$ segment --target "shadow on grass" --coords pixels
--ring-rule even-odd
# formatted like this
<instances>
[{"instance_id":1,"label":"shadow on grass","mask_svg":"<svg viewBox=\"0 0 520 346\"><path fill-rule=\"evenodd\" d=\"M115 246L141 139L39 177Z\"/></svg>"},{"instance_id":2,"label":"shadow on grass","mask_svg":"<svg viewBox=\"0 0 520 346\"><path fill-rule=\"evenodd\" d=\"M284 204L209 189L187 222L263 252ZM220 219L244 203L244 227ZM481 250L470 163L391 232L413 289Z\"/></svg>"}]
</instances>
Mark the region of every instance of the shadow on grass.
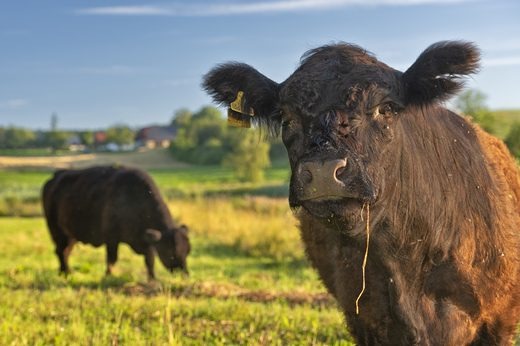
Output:
<instances>
[{"instance_id":1,"label":"shadow on grass","mask_svg":"<svg viewBox=\"0 0 520 346\"><path fill-rule=\"evenodd\" d=\"M251 265L257 269L276 270L283 268L289 268L293 270L306 268L310 265L307 260L303 258L286 258L280 259L265 257L261 257L255 256L246 251L242 250L236 245L231 245L220 243L207 243L198 247L194 253L195 256L209 256L217 259L228 260L251 260Z\"/></svg>"},{"instance_id":2,"label":"shadow on grass","mask_svg":"<svg viewBox=\"0 0 520 346\"><path fill-rule=\"evenodd\" d=\"M191 279L187 278L170 280L136 281L130 275L116 276L106 276L98 280L77 278L73 273L67 277L61 276L53 269L42 269L30 275L24 275L25 280L1 284L3 287L12 290L27 290L45 292L58 291L64 289L71 289L79 294L86 294L90 291L105 291L130 297L135 296L153 297L164 296L173 298L198 299L220 299L225 300L230 299L264 304L274 302L278 302L292 306L301 305L310 305L316 307L334 307L335 303L331 296L325 292L281 291L266 289L248 289L232 283ZM290 264L283 264L300 266L300 263L294 262ZM268 265L271 269L277 264Z\"/></svg>"}]
</instances>

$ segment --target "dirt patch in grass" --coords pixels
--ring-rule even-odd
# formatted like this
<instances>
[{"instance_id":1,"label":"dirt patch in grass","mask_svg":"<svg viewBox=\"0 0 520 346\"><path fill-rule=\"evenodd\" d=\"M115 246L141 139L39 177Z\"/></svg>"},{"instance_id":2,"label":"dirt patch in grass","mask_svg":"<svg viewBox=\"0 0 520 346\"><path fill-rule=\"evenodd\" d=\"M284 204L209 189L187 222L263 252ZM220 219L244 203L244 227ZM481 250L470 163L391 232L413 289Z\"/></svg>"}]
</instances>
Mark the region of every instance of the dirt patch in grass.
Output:
<instances>
[{"instance_id":1,"label":"dirt patch in grass","mask_svg":"<svg viewBox=\"0 0 520 346\"><path fill-rule=\"evenodd\" d=\"M336 305L333 299L327 292L318 292L314 293L308 292L286 292L262 290L248 290L236 285L208 282L204 282L182 285L171 287L165 287L156 281L149 283L137 283L124 285L121 289L124 294L131 295L139 295L152 296L166 293L169 289L173 297L194 298L209 298L228 299L233 298L250 302L267 303L275 301L285 301L289 306L300 305L309 305L315 307L331 307Z\"/></svg>"},{"instance_id":2,"label":"dirt patch in grass","mask_svg":"<svg viewBox=\"0 0 520 346\"><path fill-rule=\"evenodd\" d=\"M95 153L57 156L32 156L24 157L0 156L0 169L52 169L75 168L82 168L97 165L110 165L115 164L138 167L144 169L157 169L178 168L187 167L187 165L174 160L167 149L157 149L155 150L150 150L122 153Z\"/></svg>"}]
</instances>

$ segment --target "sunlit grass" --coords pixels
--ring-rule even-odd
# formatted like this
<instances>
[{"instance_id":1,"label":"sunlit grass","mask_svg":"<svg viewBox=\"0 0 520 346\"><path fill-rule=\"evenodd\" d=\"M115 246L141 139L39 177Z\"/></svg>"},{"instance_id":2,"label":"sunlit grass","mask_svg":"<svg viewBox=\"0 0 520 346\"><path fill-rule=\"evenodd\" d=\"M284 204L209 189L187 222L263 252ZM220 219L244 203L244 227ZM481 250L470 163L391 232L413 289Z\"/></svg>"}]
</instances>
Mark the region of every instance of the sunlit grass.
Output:
<instances>
[{"instance_id":1,"label":"sunlit grass","mask_svg":"<svg viewBox=\"0 0 520 346\"><path fill-rule=\"evenodd\" d=\"M172 201L170 207L175 218L189 226L198 235L216 240L220 244L230 247L234 251L253 256L265 256L275 259L303 259L303 253L297 228L297 223L288 207L286 199L277 199L261 197L237 197L233 198L203 198Z\"/></svg>"},{"instance_id":2,"label":"sunlit grass","mask_svg":"<svg viewBox=\"0 0 520 346\"><path fill-rule=\"evenodd\" d=\"M261 197L233 198L211 198L170 201L171 212L180 221L189 225L193 251L189 258L190 278L170 274L156 260L157 282L147 283L143 258L122 244L114 277L104 277L105 249L80 244L74 248L70 259L73 273L67 278L58 275L58 263L44 220L40 218L0 218L0 298L0 344L33 345L168 345L212 345L235 344L270 345L351 345L341 314L304 258L295 221L284 200Z\"/></svg>"}]
</instances>

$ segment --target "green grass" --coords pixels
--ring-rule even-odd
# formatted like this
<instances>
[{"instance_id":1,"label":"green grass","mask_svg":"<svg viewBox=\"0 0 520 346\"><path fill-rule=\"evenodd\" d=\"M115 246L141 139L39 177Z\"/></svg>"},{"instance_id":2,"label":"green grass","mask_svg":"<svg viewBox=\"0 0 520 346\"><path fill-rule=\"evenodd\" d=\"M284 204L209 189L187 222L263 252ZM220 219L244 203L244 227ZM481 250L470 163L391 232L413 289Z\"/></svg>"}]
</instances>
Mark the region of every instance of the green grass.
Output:
<instances>
[{"instance_id":1,"label":"green grass","mask_svg":"<svg viewBox=\"0 0 520 346\"><path fill-rule=\"evenodd\" d=\"M233 242L233 234L237 232L229 227L236 219L207 230L206 225L193 224L193 215L188 206L181 204L177 209L191 226L192 253L189 258L190 278L168 273L156 260L158 282L147 283L143 258L134 253L125 245L121 246L119 259L114 277L104 277L104 249L81 245L74 248L71 257L72 275L66 278L57 275L58 262L53 252L53 246L42 218L0 218L0 298L0 344L5 345L214 345L232 344L275 345L352 345L345 328L342 316L303 257L294 225L286 231L291 234L285 241L278 239L296 252L291 255L270 256L269 250L260 251L254 256ZM213 220L223 213L237 212L240 218L253 218L258 208L222 199L212 203L218 210L209 213L208 217ZM263 213L281 216L285 220L288 216L282 212L281 201L273 202L271 211L263 204ZM256 221L265 227L267 223L262 224L262 215L258 215ZM254 234L257 229L249 229L249 234Z\"/></svg>"},{"instance_id":2,"label":"green grass","mask_svg":"<svg viewBox=\"0 0 520 346\"><path fill-rule=\"evenodd\" d=\"M491 112L494 118L493 127L494 133L500 138L504 139L508 134L512 124L516 122L520 122L520 110L496 110Z\"/></svg>"},{"instance_id":3,"label":"green grass","mask_svg":"<svg viewBox=\"0 0 520 346\"><path fill-rule=\"evenodd\" d=\"M73 274L66 278L58 275L58 261L43 218L39 198L41 185L52 175L52 171L0 171L0 213L11 216L0 218L0 327L0 345L215 345L232 344L285 345L289 344L330 345L352 345L342 315L305 259L294 218L288 207L286 198L270 198L270 194L286 196L288 168L276 167L269 170L265 184L235 183L231 170L218 167L191 167L183 170L159 170L150 172L163 194L175 198L168 204L175 218L189 226L192 249L189 259L190 278L169 274L156 259L157 282L147 283L144 260L124 244L120 246L119 260L113 277L104 277L105 249L79 244L73 250L70 260ZM35 216L31 218L11 217L13 215Z\"/></svg>"},{"instance_id":4,"label":"green grass","mask_svg":"<svg viewBox=\"0 0 520 346\"><path fill-rule=\"evenodd\" d=\"M125 245L120 246L119 259L113 277L104 277L105 249L78 244L71 254L72 275L66 278L58 275L58 262L40 209L39 194L42 183L52 175L52 171L0 171L0 214L11 215L0 219L0 345L321 345L353 345L337 306L305 259L295 220L287 204L288 169L282 165L269 169L265 184L236 183L230 170L218 167L192 167L180 169L150 171L167 200L173 217L189 226L192 251L188 259L190 278L167 272L156 258L157 282L147 283L144 260ZM33 218L12 217L12 215L29 215Z\"/></svg>"},{"instance_id":5,"label":"green grass","mask_svg":"<svg viewBox=\"0 0 520 346\"><path fill-rule=\"evenodd\" d=\"M24 157L33 156L66 155L72 155L75 153L68 150L57 150L54 154L50 148L28 148L26 149L0 149L0 156L5 156Z\"/></svg>"},{"instance_id":6,"label":"green grass","mask_svg":"<svg viewBox=\"0 0 520 346\"><path fill-rule=\"evenodd\" d=\"M190 278L168 273L156 259L157 282L147 283L143 258L124 245L120 246L119 260L113 277L104 277L105 249L79 244L73 250L70 260L73 274L66 278L58 275L58 262L41 211L39 197L41 185L52 175L52 171L0 171L0 212L4 215L27 215L33 218L9 217L0 218L0 332L0 345L200 345L247 344L270 345L304 344L315 345L352 345L342 315L305 259L295 220L287 205L288 169L282 165L269 169L265 184L236 183L231 170L218 167L195 167L150 172L164 195L173 198L168 203L174 217L189 226L192 251L188 259Z\"/></svg>"},{"instance_id":7,"label":"green grass","mask_svg":"<svg viewBox=\"0 0 520 346\"><path fill-rule=\"evenodd\" d=\"M0 171L0 216L38 216L42 214L40 199L40 195L41 187L45 181L51 177L52 172L20 171Z\"/></svg>"}]
</instances>

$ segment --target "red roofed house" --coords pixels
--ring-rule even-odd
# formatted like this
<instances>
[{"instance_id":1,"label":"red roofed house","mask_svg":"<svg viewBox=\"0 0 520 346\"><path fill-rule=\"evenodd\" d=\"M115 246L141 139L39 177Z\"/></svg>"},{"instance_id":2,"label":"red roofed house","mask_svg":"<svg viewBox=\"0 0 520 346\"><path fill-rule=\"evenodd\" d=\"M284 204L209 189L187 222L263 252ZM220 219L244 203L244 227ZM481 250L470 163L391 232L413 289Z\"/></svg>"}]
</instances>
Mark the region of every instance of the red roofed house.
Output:
<instances>
[{"instance_id":1,"label":"red roofed house","mask_svg":"<svg viewBox=\"0 0 520 346\"><path fill-rule=\"evenodd\" d=\"M140 129L137 133L135 138L136 146L139 146L149 148L166 148L170 146L171 142L175 139L176 133L176 129L170 126L151 126Z\"/></svg>"}]
</instances>

